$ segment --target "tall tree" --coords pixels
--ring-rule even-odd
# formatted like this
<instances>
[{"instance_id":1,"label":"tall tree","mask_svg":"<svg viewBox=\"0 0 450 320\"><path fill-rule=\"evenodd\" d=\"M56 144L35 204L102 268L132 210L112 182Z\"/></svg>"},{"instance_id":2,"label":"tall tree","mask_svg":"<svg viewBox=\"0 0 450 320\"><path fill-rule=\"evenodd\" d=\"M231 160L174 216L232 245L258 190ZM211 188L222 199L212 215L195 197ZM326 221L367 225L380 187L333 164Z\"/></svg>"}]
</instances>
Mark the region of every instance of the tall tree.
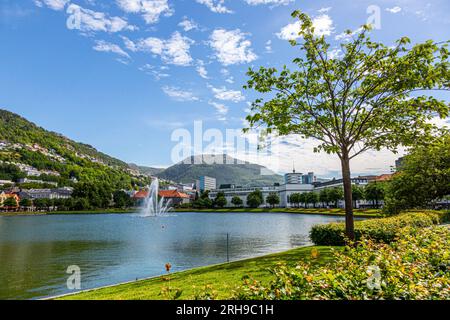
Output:
<instances>
[{"instance_id":1,"label":"tall tree","mask_svg":"<svg viewBox=\"0 0 450 320\"><path fill-rule=\"evenodd\" d=\"M266 201L273 209L274 207L274 206L279 204L280 202L280 198L277 193L271 193L266 197Z\"/></svg>"},{"instance_id":2,"label":"tall tree","mask_svg":"<svg viewBox=\"0 0 450 320\"><path fill-rule=\"evenodd\" d=\"M449 104L432 96L430 90L449 90L450 79L448 41L444 43L436 43L431 40L411 46L409 38L405 37L398 40L395 45L389 46L372 41L369 36L370 26L365 25L358 32L346 31L346 42L341 43L339 55L329 53L331 46L323 36L316 36L312 20L305 14L295 10L291 15L300 20L300 29L297 36L303 40L300 44L295 40L290 41L293 46L299 46L303 55L293 60L296 70L291 71L285 66L280 73L274 68L262 67L256 71L250 69L247 74L250 78L244 88L253 89L261 93L270 93L270 100L256 99L252 105L252 112L247 118L251 127L264 126L271 132L275 128L280 135L297 134L305 138L313 138L321 143L314 151L323 151L337 155L340 160L344 187L346 218L346 236L354 240L354 223L352 205L351 178L350 161L369 149L379 150L385 148L395 152L399 145L406 146L419 143L434 135L436 128L427 121L434 116L445 118L449 113Z\"/></svg>"}]
</instances>

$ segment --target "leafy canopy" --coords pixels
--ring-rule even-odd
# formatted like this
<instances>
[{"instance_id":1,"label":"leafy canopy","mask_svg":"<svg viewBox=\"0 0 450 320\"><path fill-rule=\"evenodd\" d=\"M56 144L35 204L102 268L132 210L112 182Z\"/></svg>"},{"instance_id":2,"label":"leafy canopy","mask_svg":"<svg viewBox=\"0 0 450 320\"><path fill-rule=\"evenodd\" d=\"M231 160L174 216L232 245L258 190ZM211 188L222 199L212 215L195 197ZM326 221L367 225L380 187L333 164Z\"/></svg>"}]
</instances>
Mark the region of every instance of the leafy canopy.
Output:
<instances>
[{"instance_id":1,"label":"leafy canopy","mask_svg":"<svg viewBox=\"0 0 450 320\"><path fill-rule=\"evenodd\" d=\"M350 159L369 149L379 150L384 147L395 152L399 145L412 145L420 139L431 138L437 129L427 121L436 115L444 119L449 113L449 104L426 94L433 90L449 90L450 83L448 42L442 43L435 43L431 40L411 46L410 38L404 37L397 41L393 47L372 41L369 36L371 26L365 25L357 32L347 31L347 37L352 40L340 44L340 54L334 55L330 54L331 45L327 42L324 36L318 37L314 35L314 28L311 20L306 14L296 11L291 15L302 23L298 36L304 40L301 44L294 40L290 41L293 47L298 47L304 55L292 60L296 70L291 71L285 65L279 73L275 68L262 67L257 71L250 69L247 74L250 78L244 88L253 89L261 93L272 93L270 100L257 99L252 105L252 114L247 117L250 127L264 126L270 131L276 129L280 135L298 134L305 138L314 138L321 142L315 152L323 150Z\"/></svg>"}]
</instances>

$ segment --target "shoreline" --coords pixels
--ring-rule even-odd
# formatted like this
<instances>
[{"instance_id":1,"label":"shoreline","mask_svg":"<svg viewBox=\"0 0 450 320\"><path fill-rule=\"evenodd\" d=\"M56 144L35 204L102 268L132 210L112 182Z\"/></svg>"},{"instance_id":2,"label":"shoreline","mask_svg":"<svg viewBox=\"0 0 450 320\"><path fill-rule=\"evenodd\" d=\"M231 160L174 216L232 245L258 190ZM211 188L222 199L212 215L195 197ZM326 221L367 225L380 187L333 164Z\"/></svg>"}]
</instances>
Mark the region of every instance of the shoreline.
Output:
<instances>
[{"instance_id":1,"label":"shoreline","mask_svg":"<svg viewBox=\"0 0 450 320\"><path fill-rule=\"evenodd\" d=\"M57 300L69 298L87 294L101 294L101 291L112 289L116 289L125 286L137 286L160 281L162 287L164 284L164 278L169 276L173 278L185 277L194 274L204 274L215 269L224 269L231 268L235 265L246 264L253 262L263 261L266 259L277 258L281 258L288 255L301 253L305 253L309 254L313 248L317 248L326 257L325 252L331 249L331 248L339 250L339 247L327 246L316 246L312 244L306 244L308 245L301 246L278 252L275 252L236 260L191 268L167 274L162 274L134 280L126 281L108 285L87 289L75 292L37 298L34 300Z\"/></svg>"},{"instance_id":2,"label":"shoreline","mask_svg":"<svg viewBox=\"0 0 450 320\"><path fill-rule=\"evenodd\" d=\"M236 209L232 208L233 209L176 209L171 212L178 213L215 213L219 214L234 213L251 213L255 214L262 213L267 213L276 214L281 213L294 214L311 215L334 216L344 217L346 212L342 209L313 209L291 208L273 208L275 209L263 208L254 209L248 208L240 208ZM140 209L105 209L103 210L68 211L32 212L0 212L0 217L16 217L41 216L64 215L91 215L114 214L120 215L121 214L128 214L135 213ZM382 217L381 211L377 209L365 209L361 210L357 209L353 211L355 217L366 218L375 218Z\"/></svg>"}]
</instances>

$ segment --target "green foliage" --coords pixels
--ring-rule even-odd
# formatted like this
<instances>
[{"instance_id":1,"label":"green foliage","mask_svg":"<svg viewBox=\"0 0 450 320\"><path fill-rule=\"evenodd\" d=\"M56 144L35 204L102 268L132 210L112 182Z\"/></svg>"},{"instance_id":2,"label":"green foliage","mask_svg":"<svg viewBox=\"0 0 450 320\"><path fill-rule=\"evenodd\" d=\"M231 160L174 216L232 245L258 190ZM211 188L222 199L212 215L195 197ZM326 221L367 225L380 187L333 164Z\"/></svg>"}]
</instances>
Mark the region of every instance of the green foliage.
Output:
<instances>
[{"instance_id":1,"label":"green foliage","mask_svg":"<svg viewBox=\"0 0 450 320\"><path fill-rule=\"evenodd\" d=\"M317 140L321 144L313 151L338 155L341 162L345 194L347 233L349 237L354 238L351 185L351 160L367 150L380 150L384 148L395 152L399 146L408 146L427 143L440 132L429 120L436 116L445 119L450 114L450 106L447 101L436 98L431 94L432 90L450 90L450 70L448 40L438 44L431 40L412 45L410 39L403 37L392 46L372 41L369 36L371 28L368 24L362 27L359 33L349 33L349 40L340 44L340 55L334 57L327 54L332 46L325 36L316 35L311 17L299 11L294 11L291 16L299 20L298 38L302 39L301 43L291 39L291 45L298 47L299 56L292 61L294 67L292 71L285 66L280 71L273 67L261 67L257 70L249 69L246 89L252 89L261 94L252 104L252 111L247 117L250 128L266 128L269 133L275 129L281 135L295 134Z\"/></svg>"},{"instance_id":2,"label":"green foliage","mask_svg":"<svg viewBox=\"0 0 450 320\"><path fill-rule=\"evenodd\" d=\"M264 203L264 199L262 193L262 192L258 189L248 195L246 201L248 206L252 208L257 208L262 204Z\"/></svg>"},{"instance_id":3,"label":"green foliage","mask_svg":"<svg viewBox=\"0 0 450 320\"><path fill-rule=\"evenodd\" d=\"M214 206L218 206L216 207L222 208L226 206L227 204L227 200L225 196L224 195L220 196L219 195L215 198L214 202Z\"/></svg>"},{"instance_id":4,"label":"green foliage","mask_svg":"<svg viewBox=\"0 0 450 320\"><path fill-rule=\"evenodd\" d=\"M277 193L270 193L266 198L266 203L267 203L272 206L272 208L280 203L280 198Z\"/></svg>"},{"instance_id":5,"label":"green foliage","mask_svg":"<svg viewBox=\"0 0 450 320\"><path fill-rule=\"evenodd\" d=\"M409 155L405 156L400 170L388 184L386 190L385 211L390 214L395 214L403 210L414 208L423 208L428 206L434 201L439 200L450 194L450 134L447 133L434 143L426 146L418 146L412 149Z\"/></svg>"},{"instance_id":6,"label":"green foliage","mask_svg":"<svg viewBox=\"0 0 450 320\"><path fill-rule=\"evenodd\" d=\"M33 204L31 200L30 199L26 199L24 198L20 200L19 205L22 207L31 207Z\"/></svg>"},{"instance_id":7,"label":"green foliage","mask_svg":"<svg viewBox=\"0 0 450 320\"><path fill-rule=\"evenodd\" d=\"M334 202L336 207L338 206L338 201L342 200L344 197L344 193L342 188L338 187L333 187L335 188L329 188L327 192L328 194L328 199L330 202Z\"/></svg>"},{"instance_id":8,"label":"green foliage","mask_svg":"<svg viewBox=\"0 0 450 320\"><path fill-rule=\"evenodd\" d=\"M386 183L382 182L370 182L365 188L365 196L366 200L371 201L375 204L376 208L380 207L379 206L379 201L384 200L385 194Z\"/></svg>"},{"instance_id":9,"label":"green foliage","mask_svg":"<svg viewBox=\"0 0 450 320\"><path fill-rule=\"evenodd\" d=\"M356 246L347 247L345 251L334 251L334 261L325 266L318 266L311 263L300 262L296 267L290 267L283 264L278 265L273 271L273 280L267 285L255 280L246 277L243 284L236 292L233 298L241 300L393 300L447 300L450 295L450 233L446 228L440 227L417 229L408 227L403 229L399 232L397 241L389 245L381 244L369 239L361 239L360 243Z\"/></svg>"},{"instance_id":10,"label":"green foliage","mask_svg":"<svg viewBox=\"0 0 450 320\"><path fill-rule=\"evenodd\" d=\"M293 204L294 206L299 207L299 205L301 202L301 194L299 193L292 193L289 197L289 202Z\"/></svg>"},{"instance_id":11,"label":"green foliage","mask_svg":"<svg viewBox=\"0 0 450 320\"><path fill-rule=\"evenodd\" d=\"M134 204L133 203L131 199L127 193L121 190L113 192L113 196L114 206L117 208L125 208L130 207Z\"/></svg>"},{"instance_id":12,"label":"green foliage","mask_svg":"<svg viewBox=\"0 0 450 320\"><path fill-rule=\"evenodd\" d=\"M98 151L91 146L75 142L61 135L46 130L13 113L0 109L0 141L21 144L22 148L11 149L0 152L0 161L22 163L33 167L39 170L51 170L59 173L61 177L47 176L43 175L38 178L41 180L58 182L60 186L73 186L72 178L76 178L79 182L92 183L101 182L109 184L112 189L131 189L137 186L143 186L149 183L149 178L135 178L127 172L129 168L127 164ZM25 176L17 167L0 163L0 179L17 181ZM31 146L36 144L47 150L49 154L30 150L25 145ZM101 164L91 159L97 159Z\"/></svg>"},{"instance_id":13,"label":"green foliage","mask_svg":"<svg viewBox=\"0 0 450 320\"><path fill-rule=\"evenodd\" d=\"M10 198L6 198L3 202L3 205L1 206L6 207L17 207L18 205L18 204L15 198L9 197Z\"/></svg>"},{"instance_id":14,"label":"green foliage","mask_svg":"<svg viewBox=\"0 0 450 320\"><path fill-rule=\"evenodd\" d=\"M243 201L240 197L236 196L234 196L231 201L231 202L235 207L239 207L243 205Z\"/></svg>"},{"instance_id":15,"label":"green foliage","mask_svg":"<svg viewBox=\"0 0 450 320\"><path fill-rule=\"evenodd\" d=\"M193 298L195 300L203 300L201 301L210 300L216 300L218 296L218 292L215 290L214 289L212 285L207 285L203 288L199 290L195 290L195 292Z\"/></svg>"},{"instance_id":16,"label":"green foliage","mask_svg":"<svg viewBox=\"0 0 450 320\"><path fill-rule=\"evenodd\" d=\"M355 231L356 241L366 237L378 242L390 243L395 240L400 229L407 226L416 227L429 227L436 224L450 220L450 212L428 211L422 212L410 212L387 218L372 219L355 222ZM346 239L344 234L346 226L342 223L331 223L329 224L313 226L310 233L311 240L317 245L346 245Z\"/></svg>"},{"instance_id":17,"label":"green foliage","mask_svg":"<svg viewBox=\"0 0 450 320\"><path fill-rule=\"evenodd\" d=\"M0 180L9 180L15 182L17 182L19 179L27 177L25 173L21 172L19 168L13 165L0 163Z\"/></svg>"},{"instance_id":18,"label":"green foliage","mask_svg":"<svg viewBox=\"0 0 450 320\"><path fill-rule=\"evenodd\" d=\"M309 192L304 195L306 195L305 199L306 203L311 204L312 204L315 209L316 205L319 201L319 194L315 192Z\"/></svg>"}]
</instances>

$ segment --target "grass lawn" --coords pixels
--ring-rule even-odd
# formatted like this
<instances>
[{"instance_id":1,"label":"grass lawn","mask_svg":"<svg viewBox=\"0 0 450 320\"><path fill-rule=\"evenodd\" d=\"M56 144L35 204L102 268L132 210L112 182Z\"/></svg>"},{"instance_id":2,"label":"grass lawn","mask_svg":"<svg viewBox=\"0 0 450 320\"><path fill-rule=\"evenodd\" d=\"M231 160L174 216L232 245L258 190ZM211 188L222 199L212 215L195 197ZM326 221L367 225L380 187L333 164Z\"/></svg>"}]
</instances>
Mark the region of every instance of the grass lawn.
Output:
<instances>
[{"instance_id":1,"label":"grass lawn","mask_svg":"<svg viewBox=\"0 0 450 320\"><path fill-rule=\"evenodd\" d=\"M279 262L284 262L291 265L295 265L299 260L311 260L315 263L323 264L331 260L331 247L319 247L303 247L280 253L240 261L217 265L198 268L191 270L170 274L170 287L183 290L180 299L192 299L196 291L200 291L207 285L212 285L213 289L217 291L219 299L225 299L229 298L234 288L242 283L242 276L247 275L252 276L263 282L267 282L272 278L269 269L273 267ZM155 278L95 290L78 294L62 297L60 299L100 300L104 299L111 300L139 300L143 299L152 300L164 299L160 295L161 289L168 286L167 275ZM319 253L319 258L312 260L311 255L312 248L316 248Z\"/></svg>"}]
</instances>

